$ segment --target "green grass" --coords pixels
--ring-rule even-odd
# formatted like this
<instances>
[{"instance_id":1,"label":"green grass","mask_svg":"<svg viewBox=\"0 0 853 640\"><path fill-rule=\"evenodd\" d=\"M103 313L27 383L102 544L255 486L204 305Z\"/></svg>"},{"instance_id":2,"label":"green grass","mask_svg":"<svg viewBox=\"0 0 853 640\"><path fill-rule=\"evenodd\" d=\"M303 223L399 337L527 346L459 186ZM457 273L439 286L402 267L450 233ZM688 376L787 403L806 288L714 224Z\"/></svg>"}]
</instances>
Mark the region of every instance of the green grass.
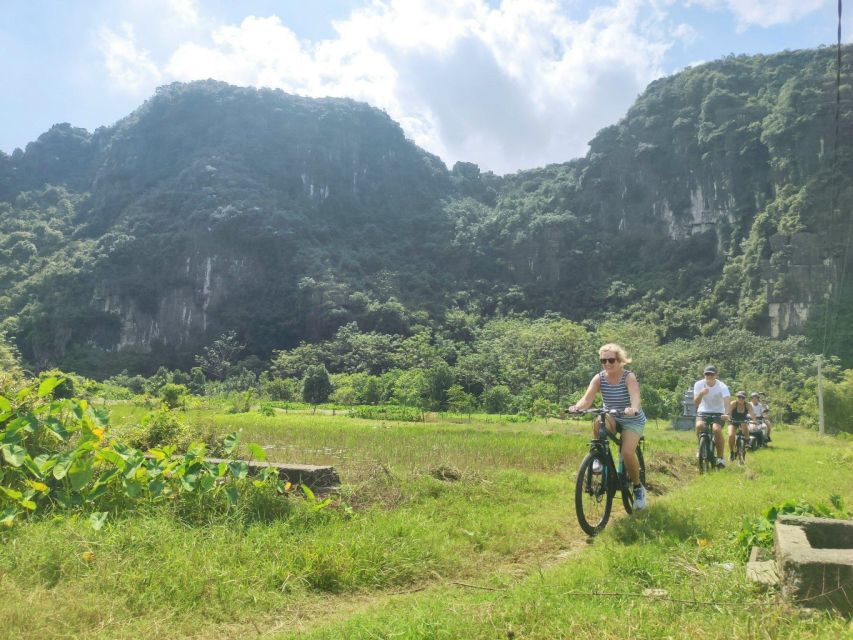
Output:
<instances>
[{"instance_id":1,"label":"green grass","mask_svg":"<svg viewBox=\"0 0 853 640\"><path fill-rule=\"evenodd\" d=\"M205 522L203 517L186 518L179 508L162 508L111 519L102 531L91 530L83 515L45 517L3 533L0 551L0 620L8 638L248 637L263 633L271 637L354 638L560 638L586 633L600 637L839 637L851 632L845 621L779 604L776 594L759 594L745 580L743 558L733 538L742 521L789 497L824 503L835 493L853 507L853 444L798 431L777 431L775 448L750 457L746 466L699 478L692 467L693 436L650 426L646 451L653 494L649 511L628 519L617 502L614 522L590 545L574 521L573 474L588 445L589 425L549 420L527 424L471 422L385 423L325 415L279 414L273 417L194 410L187 415L192 422L224 433L242 428L244 440L262 443L273 460L336 464L346 485L333 507L314 513L304 501L294 499L283 517L271 520L255 515L251 503L232 517ZM718 607L642 597L643 589L664 589L669 599L723 603ZM433 477L440 466L459 470L460 480L452 482ZM627 593L631 596L579 595L594 592ZM136 410L126 410L118 419L133 419Z\"/></svg>"}]
</instances>

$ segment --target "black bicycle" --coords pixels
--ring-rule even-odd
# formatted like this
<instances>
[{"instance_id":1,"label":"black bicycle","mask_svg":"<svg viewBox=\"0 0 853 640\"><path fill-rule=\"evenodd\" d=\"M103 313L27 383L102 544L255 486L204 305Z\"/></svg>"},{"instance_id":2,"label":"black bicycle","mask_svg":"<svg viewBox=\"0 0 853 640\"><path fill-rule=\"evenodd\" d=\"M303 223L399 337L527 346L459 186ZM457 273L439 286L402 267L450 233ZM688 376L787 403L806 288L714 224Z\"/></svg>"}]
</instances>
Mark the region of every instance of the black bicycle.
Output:
<instances>
[{"instance_id":1,"label":"black bicycle","mask_svg":"<svg viewBox=\"0 0 853 640\"><path fill-rule=\"evenodd\" d=\"M735 457L739 465L744 465L745 463L746 452L749 445L750 438L742 434L742 425L746 424L749 425L749 421L748 419L744 421L738 421L732 420L732 424L735 428Z\"/></svg>"},{"instance_id":2,"label":"black bicycle","mask_svg":"<svg viewBox=\"0 0 853 640\"><path fill-rule=\"evenodd\" d=\"M712 428L713 423L717 422L721 424L721 418L722 414L700 414L700 418L704 421L704 429L699 433L697 459L700 473L704 473L713 470L717 469L714 440Z\"/></svg>"},{"instance_id":3,"label":"black bicycle","mask_svg":"<svg viewBox=\"0 0 853 640\"><path fill-rule=\"evenodd\" d=\"M617 426L617 435L612 434L606 427L604 415L609 413L615 417L621 417L624 413L598 408L572 412L573 415L596 414L602 418L598 438L591 439L589 452L580 464L576 482L575 500L578 522L585 533L592 536L603 530L609 520L614 496L617 490L621 491L623 506L628 514L632 514L633 502L633 487L620 456L618 464L614 461L610 447L610 440L617 444L617 450L621 450L621 438L618 434L622 430ZM641 484L645 486L645 467L642 448L645 438L641 438L636 451L639 462Z\"/></svg>"}]
</instances>

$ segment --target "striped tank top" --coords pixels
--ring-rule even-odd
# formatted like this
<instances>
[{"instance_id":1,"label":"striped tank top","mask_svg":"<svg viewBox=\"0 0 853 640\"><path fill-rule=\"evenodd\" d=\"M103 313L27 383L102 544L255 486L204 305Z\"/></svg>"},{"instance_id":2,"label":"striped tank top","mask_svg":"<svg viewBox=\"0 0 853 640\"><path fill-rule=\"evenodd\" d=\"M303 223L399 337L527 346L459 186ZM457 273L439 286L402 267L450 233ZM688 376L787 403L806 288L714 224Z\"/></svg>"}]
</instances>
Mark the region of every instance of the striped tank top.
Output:
<instances>
[{"instance_id":1,"label":"striped tank top","mask_svg":"<svg viewBox=\"0 0 853 640\"><path fill-rule=\"evenodd\" d=\"M629 371L625 369L620 379L616 384L610 384L607 380L604 370L600 372L600 391L602 398L604 407L609 410L615 410L622 411L631 406L631 401L629 392L627 388L626 381ZM630 425L639 427L645 425L646 419L643 411L641 410L636 416L629 417L625 416L617 419L618 423L624 426Z\"/></svg>"}]
</instances>

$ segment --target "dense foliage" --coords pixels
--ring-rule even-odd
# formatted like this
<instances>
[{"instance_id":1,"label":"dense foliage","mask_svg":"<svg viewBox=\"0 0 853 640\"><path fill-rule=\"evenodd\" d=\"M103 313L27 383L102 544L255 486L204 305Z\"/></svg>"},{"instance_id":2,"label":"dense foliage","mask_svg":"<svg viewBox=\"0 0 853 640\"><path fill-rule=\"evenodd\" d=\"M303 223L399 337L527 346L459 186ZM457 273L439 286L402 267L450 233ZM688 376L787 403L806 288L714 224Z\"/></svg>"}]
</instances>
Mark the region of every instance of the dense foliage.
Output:
<instances>
[{"instance_id":1,"label":"dense foliage","mask_svg":"<svg viewBox=\"0 0 853 640\"><path fill-rule=\"evenodd\" d=\"M230 459L213 461L205 459L206 446L200 442L191 443L177 456L176 447L164 443L174 439L174 432L163 433L163 427L173 431L178 420L170 416L168 409L152 415L148 425L149 448L137 448L113 437L109 432L106 412L95 408L84 398L62 398L57 391L65 380L60 377L47 377L39 382L25 384L12 395L5 386L0 397L0 526L8 527L25 514L52 509L91 511L91 525L100 529L110 512L124 511L144 505L175 504L180 497L201 496L209 509L222 510L237 504L241 492L246 490L249 467L246 461L234 458L240 438L237 432L229 434L222 445L222 452ZM281 481L275 468L268 465L250 487L257 489L266 486L281 494L291 487ZM247 447L255 459L266 460L264 449L251 442Z\"/></svg>"},{"instance_id":2,"label":"dense foliage","mask_svg":"<svg viewBox=\"0 0 853 640\"><path fill-rule=\"evenodd\" d=\"M845 327L850 326L848 224L853 204L853 94L846 80L841 88L839 144L835 144L834 56L828 48L766 56L728 57L652 83L621 122L598 132L585 158L498 178L462 161L450 169L406 139L399 126L377 110L345 99L315 100L210 81L166 86L128 117L93 133L59 124L22 151L0 156L0 327L13 339L26 360L38 370L54 365L100 377L126 371L150 375L160 366L188 371L195 363L207 378L226 379L238 356L243 370L258 375L271 357L278 376L302 378L305 362L337 371L377 375L393 369L431 371L439 360L467 375L459 380L463 392L479 394L497 385L522 393L514 372L523 369L561 397L578 376L561 361L548 370L508 361L503 335L526 313L551 328L550 311L573 323L619 319L652 327L660 345L739 328L763 335L807 334L813 350L841 356L845 366L853 363ZM538 338L563 349L577 337L562 332Z\"/></svg>"}]
</instances>

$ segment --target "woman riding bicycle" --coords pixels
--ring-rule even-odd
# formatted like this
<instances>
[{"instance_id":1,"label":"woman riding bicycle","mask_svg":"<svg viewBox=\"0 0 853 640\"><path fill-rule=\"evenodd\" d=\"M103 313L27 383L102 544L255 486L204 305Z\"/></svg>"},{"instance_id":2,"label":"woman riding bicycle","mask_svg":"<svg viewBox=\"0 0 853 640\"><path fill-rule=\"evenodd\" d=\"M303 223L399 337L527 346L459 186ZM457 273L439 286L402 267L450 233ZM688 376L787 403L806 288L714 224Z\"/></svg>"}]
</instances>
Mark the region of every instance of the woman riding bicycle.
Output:
<instances>
[{"instance_id":1,"label":"woman riding bicycle","mask_svg":"<svg viewBox=\"0 0 853 640\"><path fill-rule=\"evenodd\" d=\"M639 461L635 453L647 419L640 406L640 388L635 374L623 368L632 361L623 347L615 343L608 343L599 348L599 356L602 369L591 381L585 394L576 404L569 407L568 412L576 412L590 407L597 393L601 393L604 407L609 410L620 412L624 415L616 416L606 413L605 426L611 433L616 434L617 430L622 430L622 444L621 449L623 460L634 490L634 509L643 509L647 506L645 487L641 485ZM594 421L593 434L595 438L599 438L600 418ZM600 473L601 469L593 470Z\"/></svg>"},{"instance_id":2,"label":"woman riding bicycle","mask_svg":"<svg viewBox=\"0 0 853 640\"><path fill-rule=\"evenodd\" d=\"M755 414L750 404L746 399L746 393L743 391L738 391L736 395L736 400L732 401L730 405L730 422L728 428L728 440L730 452L730 461L736 460L735 442L736 442L735 430L739 427L744 438L749 442L749 433L748 420L755 421Z\"/></svg>"}]
</instances>

